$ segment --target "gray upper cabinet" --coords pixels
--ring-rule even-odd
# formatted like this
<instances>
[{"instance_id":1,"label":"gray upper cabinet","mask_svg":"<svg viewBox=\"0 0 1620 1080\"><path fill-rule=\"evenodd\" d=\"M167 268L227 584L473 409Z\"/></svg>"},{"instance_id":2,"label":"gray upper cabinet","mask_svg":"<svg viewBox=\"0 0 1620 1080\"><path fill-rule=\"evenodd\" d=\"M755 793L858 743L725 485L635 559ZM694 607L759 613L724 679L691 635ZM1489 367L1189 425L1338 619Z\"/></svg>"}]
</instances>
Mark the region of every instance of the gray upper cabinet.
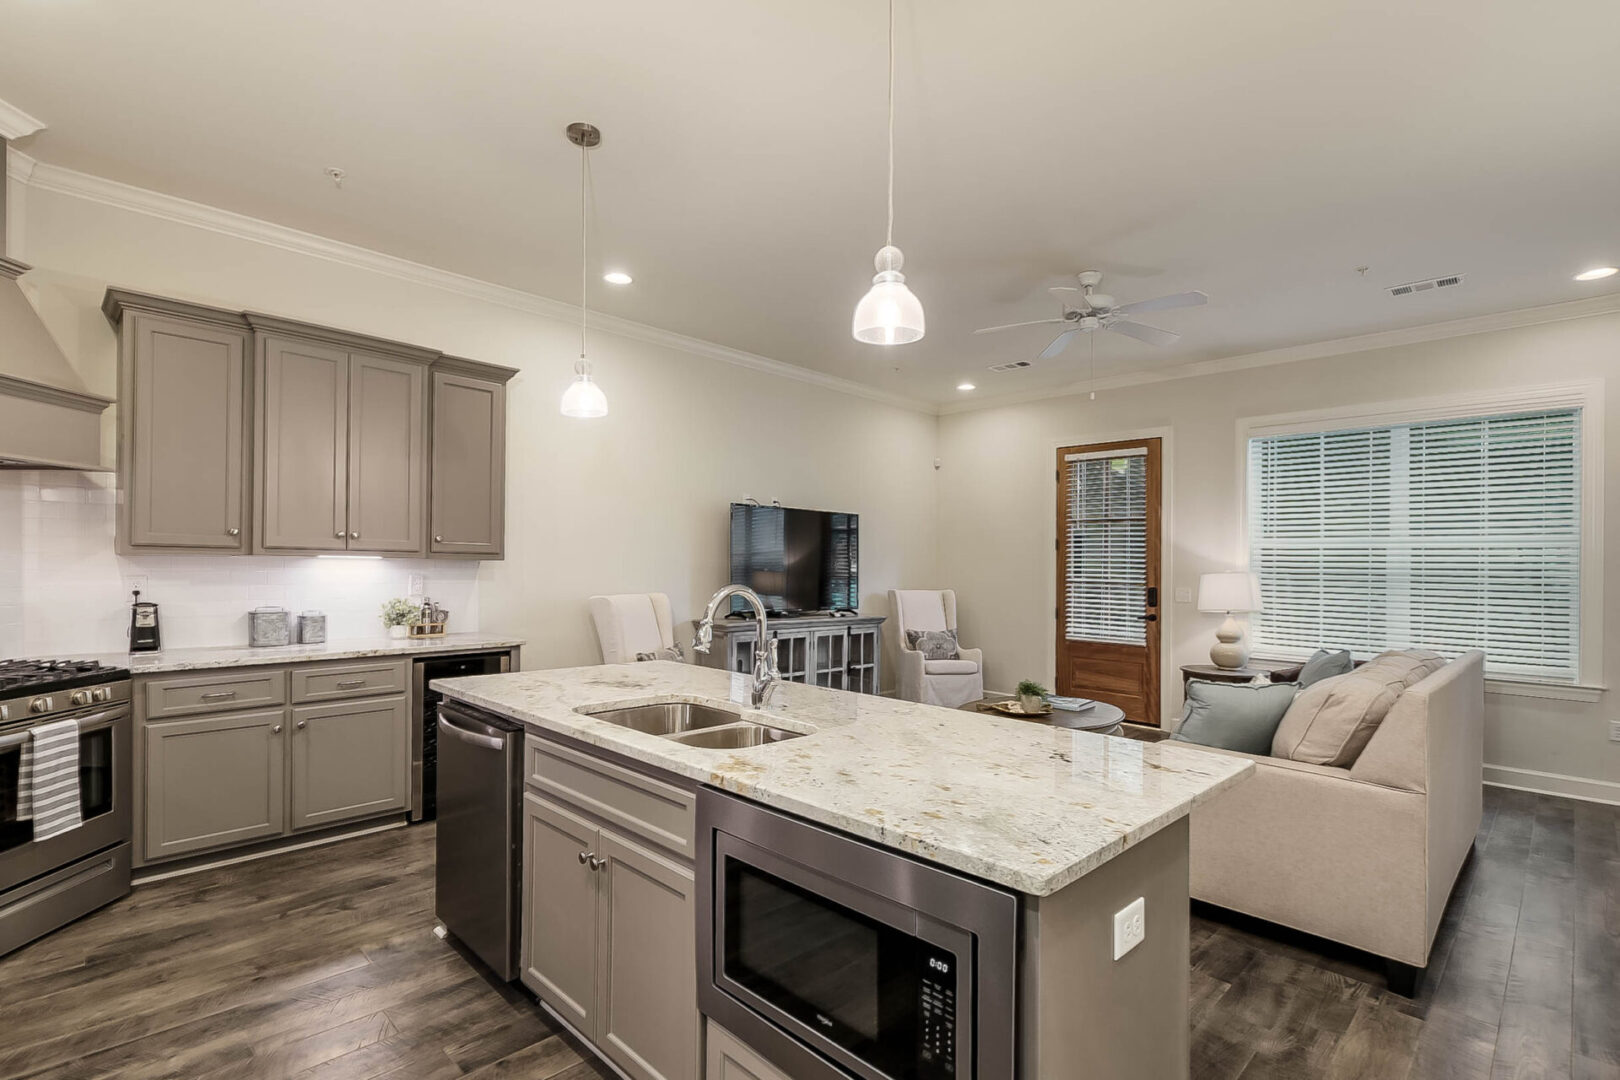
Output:
<instances>
[{"instance_id":1,"label":"gray upper cabinet","mask_svg":"<svg viewBox=\"0 0 1620 1080\"><path fill-rule=\"evenodd\" d=\"M123 495L118 509L117 550L123 554L200 551L239 555L249 549L248 453L250 334L246 321L238 314L119 291L109 291L103 309L119 333L118 472Z\"/></svg>"},{"instance_id":2,"label":"gray upper cabinet","mask_svg":"<svg viewBox=\"0 0 1620 1080\"><path fill-rule=\"evenodd\" d=\"M421 554L424 549L426 370L418 363L358 353L351 355L349 367L348 520L350 551L371 553Z\"/></svg>"},{"instance_id":3,"label":"gray upper cabinet","mask_svg":"<svg viewBox=\"0 0 1620 1080\"><path fill-rule=\"evenodd\" d=\"M345 551L348 547L348 436L349 357L344 351L297 338L265 334L258 341L258 406L259 548L266 551Z\"/></svg>"},{"instance_id":4,"label":"gray upper cabinet","mask_svg":"<svg viewBox=\"0 0 1620 1080\"><path fill-rule=\"evenodd\" d=\"M432 382L432 442L430 475L429 552L435 555L487 559L502 559L504 551L505 384L516 371L446 356L435 364Z\"/></svg>"}]
</instances>

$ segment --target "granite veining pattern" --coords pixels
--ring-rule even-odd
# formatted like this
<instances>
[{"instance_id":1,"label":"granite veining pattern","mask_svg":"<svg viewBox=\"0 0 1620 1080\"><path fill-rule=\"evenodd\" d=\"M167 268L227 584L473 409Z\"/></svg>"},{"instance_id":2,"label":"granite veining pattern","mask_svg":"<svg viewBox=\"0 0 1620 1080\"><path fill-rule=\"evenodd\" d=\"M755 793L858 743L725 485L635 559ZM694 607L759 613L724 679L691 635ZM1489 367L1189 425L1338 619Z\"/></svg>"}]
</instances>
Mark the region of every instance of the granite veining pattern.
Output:
<instances>
[{"instance_id":1,"label":"granite veining pattern","mask_svg":"<svg viewBox=\"0 0 1620 1080\"><path fill-rule=\"evenodd\" d=\"M264 647L232 646L172 649L141 653L98 654L80 657L127 669L137 675L372 657L416 656L521 647L524 643L521 639L475 632L447 634L440 638L412 639L371 638L303 645L298 644Z\"/></svg>"},{"instance_id":2,"label":"granite veining pattern","mask_svg":"<svg viewBox=\"0 0 1620 1080\"><path fill-rule=\"evenodd\" d=\"M438 680L434 685L450 697L518 720L534 731L566 736L1031 895L1050 895L1192 811L1194 807L1253 772L1253 762L1166 742L1156 744L851 693L783 683L763 711L737 705L751 720L809 733L801 738L740 750L710 750L686 746L589 717L576 711L666 701L725 703L732 684L727 672L669 662L652 662Z\"/></svg>"}]
</instances>

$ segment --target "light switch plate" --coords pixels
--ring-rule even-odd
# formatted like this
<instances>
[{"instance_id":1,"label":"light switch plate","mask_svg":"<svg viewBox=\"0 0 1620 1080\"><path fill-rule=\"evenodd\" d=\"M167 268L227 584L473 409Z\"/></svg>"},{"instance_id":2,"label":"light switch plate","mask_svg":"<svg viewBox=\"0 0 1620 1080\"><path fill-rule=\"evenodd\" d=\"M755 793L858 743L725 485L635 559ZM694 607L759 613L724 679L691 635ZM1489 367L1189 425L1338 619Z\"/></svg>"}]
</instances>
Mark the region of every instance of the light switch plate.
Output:
<instances>
[{"instance_id":1,"label":"light switch plate","mask_svg":"<svg viewBox=\"0 0 1620 1080\"><path fill-rule=\"evenodd\" d=\"M1113 957L1116 962L1145 940L1145 898L1139 897L1114 915Z\"/></svg>"},{"instance_id":2,"label":"light switch plate","mask_svg":"<svg viewBox=\"0 0 1620 1080\"><path fill-rule=\"evenodd\" d=\"M1620 720L1611 720L1609 736L1610 740L1620 742Z\"/></svg>"},{"instance_id":3,"label":"light switch plate","mask_svg":"<svg viewBox=\"0 0 1620 1080\"><path fill-rule=\"evenodd\" d=\"M1191 588L1185 587L1176 588L1174 594L1176 603L1191 603L1193 600L1193 593Z\"/></svg>"}]
</instances>

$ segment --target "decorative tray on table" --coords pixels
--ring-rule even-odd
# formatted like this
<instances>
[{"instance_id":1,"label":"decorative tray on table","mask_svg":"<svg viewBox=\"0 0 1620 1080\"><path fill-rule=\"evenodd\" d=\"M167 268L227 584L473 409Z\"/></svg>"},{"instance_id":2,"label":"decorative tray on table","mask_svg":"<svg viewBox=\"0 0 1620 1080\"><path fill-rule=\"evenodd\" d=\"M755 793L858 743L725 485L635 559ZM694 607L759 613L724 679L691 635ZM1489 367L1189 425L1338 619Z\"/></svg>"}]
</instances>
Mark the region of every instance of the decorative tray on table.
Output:
<instances>
[{"instance_id":1,"label":"decorative tray on table","mask_svg":"<svg viewBox=\"0 0 1620 1080\"><path fill-rule=\"evenodd\" d=\"M1050 705L1046 706L1043 710L1034 712L1026 712L1019 701L1015 700L982 703L980 708L1008 716L1022 718L1037 718L1049 716L1053 711Z\"/></svg>"}]
</instances>

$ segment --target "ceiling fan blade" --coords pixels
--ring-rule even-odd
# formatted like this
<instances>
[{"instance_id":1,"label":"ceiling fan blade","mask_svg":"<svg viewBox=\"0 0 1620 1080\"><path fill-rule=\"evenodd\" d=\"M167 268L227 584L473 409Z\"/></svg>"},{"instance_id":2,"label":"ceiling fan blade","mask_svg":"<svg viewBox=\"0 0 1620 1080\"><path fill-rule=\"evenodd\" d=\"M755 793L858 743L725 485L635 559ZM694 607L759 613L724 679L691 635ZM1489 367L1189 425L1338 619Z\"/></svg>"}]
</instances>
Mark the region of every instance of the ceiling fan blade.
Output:
<instances>
[{"instance_id":1,"label":"ceiling fan blade","mask_svg":"<svg viewBox=\"0 0 1620 1080\"><path fill-rule=\"evenodd\" d=\"M1156 311L1203 305L1209 300L1207 294L1195 290L1127 304L1114 309L1118 313L1127 315L1142 312Z\"/></svg>"},{"instance_id":2,"label":"ceiling fan blade","mask_svg":"<svg viewBox=\"0 0 1620 1080\"><path fill-rule=\"evenodd\" d=\"M1039 354L1041 359L1050 359L1062 353L1076 334L1081 331L1076 327L1062 332Z\"/></svg>"},{"instance_id":3,"label":"ceiling fan blade","mask_svg":"<svg viewBox=\"0 0 1620 1080\"><path fill-rule=\"evenodd\" d=\"M1178 341L1182 335L1150 326L1122 319L1105 324L1108 329L1150 344L1163 347L1171 345Z\"/></svg>"},{"instance_id":4,"label":"ceiling fan blade","mask_svg":"<svg viewBox=\"0 0 1620 1080\"><path fill-rule=\"evenodd\" d=\"M1054 286L1047 288L1049 292L1060 299L1065 300L1072 299L1074 295L1083 292L1079 287L1069 286Z\"/></svg>"},{"instance_id":5,"label":"ceiling fan blade","mask_svg":"<svg viewBox=\"0 0 1620 1080\"><path fill-rule=\"evenodd\" d=\"M972 332L975 334L983 334L1027 326L1060 323L1068 321L1061 318L1050 318L1048 319L1036 320L1011 324L1007 324L977 329Z\"/></svg>"}]
</instances>

